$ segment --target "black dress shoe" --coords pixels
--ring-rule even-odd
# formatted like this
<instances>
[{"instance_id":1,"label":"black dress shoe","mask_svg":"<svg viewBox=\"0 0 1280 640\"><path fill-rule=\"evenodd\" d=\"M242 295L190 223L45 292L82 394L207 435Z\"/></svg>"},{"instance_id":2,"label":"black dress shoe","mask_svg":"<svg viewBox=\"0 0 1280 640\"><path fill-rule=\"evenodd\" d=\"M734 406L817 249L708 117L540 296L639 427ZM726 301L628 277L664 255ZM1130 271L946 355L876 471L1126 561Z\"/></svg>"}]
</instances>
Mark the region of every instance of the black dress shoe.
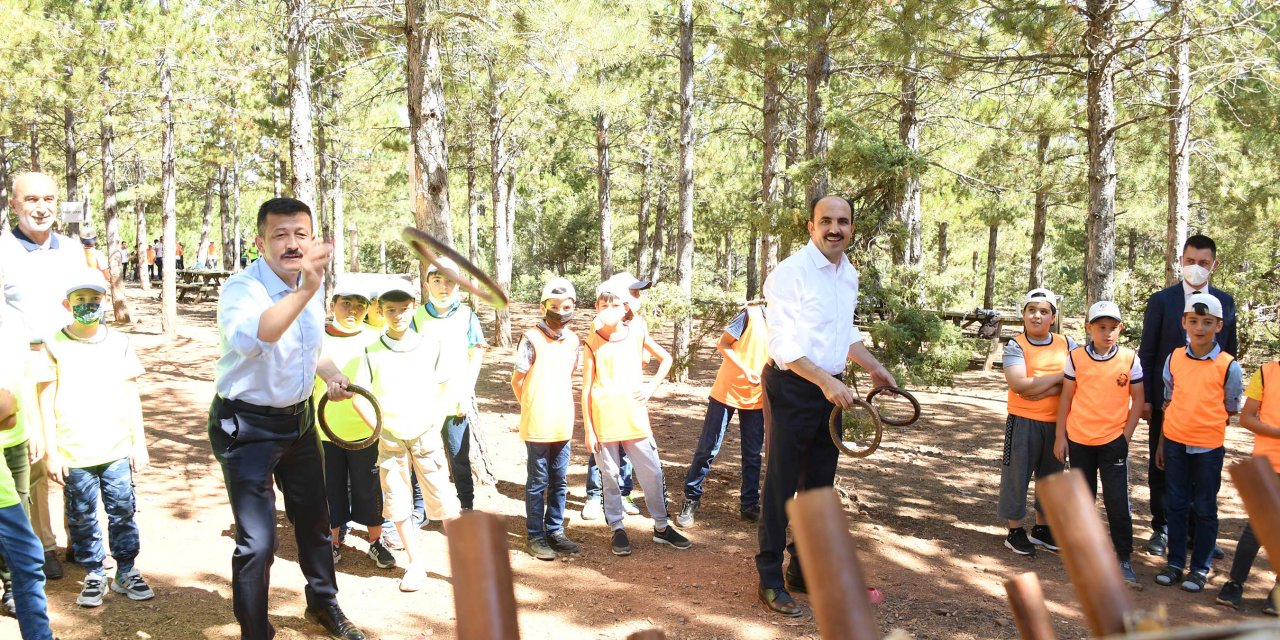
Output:
<instances>
[{"instance_id":1,"label":"black dress shoe","mask_svg":"<svg viewBox=\"0 0 1280 640\"><path fill-rule=\"evenodd\" d=\"M785 589L767 589L761 586L757 592L761 601L768 609L774 612L787 617L799 617L803 612L790 595Z\"/></svg>"},{"instance_id":2,"label":"black dress shoe","mask_svg":"<svg viewBox=\"0 0 1280 640\"><path fill-rule=\"evenodd\" d=\"M58 559L56 550L45 551L45 557L43 566L43 570L46 578L50 580L58 580L62 579L64 574L62 565Z\"/></svg>"},{"instance_id":3,"label":"black dress shoe","mask_svg":"<svg viewBox=\"0 0 1280 640\"><path fill-rule=\"evenodd\" d=\"M803 575L799 572L788 569L785 575L785 585L787 590L797 593L807 593L807 587Z\"/></svg>"},{"instance_id":4,"label":"black dress shoe","mask_svg":"<svg viewBox=\"0 0 1280 640\"><path fill-rule=\"evenodd\" d=\"M365 634L349 621L338 605L335 604L317 608L307 607L304 616L307 620L323 627L331 637L347 640L366 640Z\"/></svg>"}]
</instances>

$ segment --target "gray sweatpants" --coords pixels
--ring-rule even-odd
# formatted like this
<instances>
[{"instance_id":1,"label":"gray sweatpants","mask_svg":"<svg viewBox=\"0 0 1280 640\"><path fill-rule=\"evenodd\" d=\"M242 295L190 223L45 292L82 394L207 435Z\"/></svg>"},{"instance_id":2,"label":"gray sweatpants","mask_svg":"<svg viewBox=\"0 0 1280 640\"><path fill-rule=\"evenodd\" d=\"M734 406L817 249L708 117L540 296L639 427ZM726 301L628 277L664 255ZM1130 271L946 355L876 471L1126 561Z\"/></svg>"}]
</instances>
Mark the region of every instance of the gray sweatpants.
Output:
<instances>
[{"instance_id":1,"label":"gray sweatpants","mask_svg":"<svg viewBox=\"0 0 1280 640\"><path fill-rule=\"evenodd\" d=\"M1042 422L1009 414L1007 419L1002 460L1002 469L998 507L998 516L1004 520L1022 520L1027 514L1027 498L1029 483L1033 476L1037 479L1062 471L1064 466L1053 454L1056 426L1054 422ZM1037 496L1034 506L1037 513L1043 513Z\"/></svg>"},{"instance_id":2,"label":"gray sweatpants","mask_svg":"<svg viewBox=\"0 0 1280 640\"><path fill-rule=\"evenodd\" d=\"M620 461L624 451L634 468L634 477L638 480L645 497L645 503L657 529L665 529L668 524L665 490L665 481L655 441L652 437L641 440L633 440L600 444L600 449L595 456L601 472L605 518L611 530L623 529L624 513L619 485Z\"/></svg>"}]
</instances>

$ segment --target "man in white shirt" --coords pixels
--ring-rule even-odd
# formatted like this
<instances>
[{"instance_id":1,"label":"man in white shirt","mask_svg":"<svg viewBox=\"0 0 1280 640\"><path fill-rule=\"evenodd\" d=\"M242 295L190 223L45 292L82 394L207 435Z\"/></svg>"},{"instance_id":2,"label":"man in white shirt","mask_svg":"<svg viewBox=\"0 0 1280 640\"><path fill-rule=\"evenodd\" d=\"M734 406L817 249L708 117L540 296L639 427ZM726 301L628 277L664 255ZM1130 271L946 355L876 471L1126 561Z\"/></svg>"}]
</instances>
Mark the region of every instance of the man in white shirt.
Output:
<instances>
[{"instance_id":1,"label":"man in white shirt","mask_svg":"<svg viewBox=\"0 0 1280 640\"><path fill-rule=\"evenodd\" d=\"M62 305L68 280L83 272L86 258L78 242L53 231L59 209L58 187L53 178L45 174L32 172L15 175L10 205L16 214L18 223L11 233L0 235L0 268L5 274L3 287L7 306L24 323L26 336L34 351L42 351L44 340L71 322L71 314ZM62 579L63 572L56 553L56 539L51 523L48 499L48 482L42 448L32 439L29 459L31 504L30 513L32 524L44 547L46 561L43 569L49 579ZM43 368L32 371L39 381L54 373ZM25 470L11 468L14 478L25 477ZM44 362L43 356L33 361Z\"/></svg>"},{"instance_id":2,"label":"man in white shirt","mask_svg":"<svg viewBox=\"0 0 1280 640\"><path fill-rule=\"evenodd\" d=\"M364 640L365 635L349 621L338 606L321 446L314 427L315 409L311 401L317 374L328 384L330 399L349 399L348 379L320 352L324 327L324 294L320 291L333 247L313 239L311 211L305 203L291 198L274 198L259 207L257 245L263 257L227 280L220 294L218 314L221 356L216 366L216 395L210 409L208 431L213 451L222 469L236 525L236 548L232 561L233 608L244 640L270 640L275 632L268 618L269 572L276 546L275 486L283 492L287 516L294 526L300 567L307 580L305 618L324 627L331 636L348 640Z\"/></svg>"},{"instance_id":3,"label":"man in white shirt","mask_svg":"<svg viewBox=\"0 0 1280 640\"><path fill-rule=\"evenodd\" d=\"M855 398L841 378L850 358L869 372L874 386L897 386L893 376L867 351L853 317L858 295L858 273L845 255L853 232L851 205L841 196L827 196L810 203L811 217L807 225L811 240L805 247L779 264L765 282L764 289L770 326L767 345L770 361L761 377L767 398L768 450L759 529L760 550L755 559L760 579L759 598L770 610L791 618L803 613L788 591L806 591L795 546L787 544L786 502L798 491L833 485L839 452L828 433L828 417L834 408L848 408ZM782 567L784 549L790 551L791 561L784 578Z\"/></svg>"}]
</instances>

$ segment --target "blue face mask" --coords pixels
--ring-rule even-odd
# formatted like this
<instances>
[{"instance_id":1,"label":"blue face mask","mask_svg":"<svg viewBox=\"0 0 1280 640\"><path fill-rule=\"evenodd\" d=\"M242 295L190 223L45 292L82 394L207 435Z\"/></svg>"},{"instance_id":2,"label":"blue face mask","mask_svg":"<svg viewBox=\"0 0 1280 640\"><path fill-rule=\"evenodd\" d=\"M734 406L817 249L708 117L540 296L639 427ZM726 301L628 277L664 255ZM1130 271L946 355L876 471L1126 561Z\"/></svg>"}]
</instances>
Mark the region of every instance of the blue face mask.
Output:
<instances>
[{"instance_id":1,"label":"blue face mask","mask_svg":"<svg viewBox=\"0 0 1280 640\"><path fill-rule=\"evenodd\" d=\"M72 313L76 322L83 325L92 325L101 321L105 314L105 308L99 303L85 303L72 306Z\"/></svg>"}]
</instances>

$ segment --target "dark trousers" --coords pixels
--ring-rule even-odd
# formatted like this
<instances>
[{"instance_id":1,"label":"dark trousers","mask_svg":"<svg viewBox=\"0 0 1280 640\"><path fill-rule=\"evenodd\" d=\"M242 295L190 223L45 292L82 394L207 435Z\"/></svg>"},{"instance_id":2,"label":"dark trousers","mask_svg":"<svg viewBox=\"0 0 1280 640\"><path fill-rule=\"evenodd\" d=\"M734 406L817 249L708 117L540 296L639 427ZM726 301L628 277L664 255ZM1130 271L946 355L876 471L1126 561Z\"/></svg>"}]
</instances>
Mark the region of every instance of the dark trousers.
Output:
<instances>
[{"instance_id":1,"label":"dark trousers","mask_svg":"<svg viewBox=\"0 0 1280 640\"><path fill-rule=\"evenodd\" d=\"M471 435L469 421L466 416L449 416L445 420L440 433L447 449L447 457L451 476L457 490L457 495L463 509L472 509L474 504L474 488L472 472L469 456Z\"/></svg>"},{"instance_id":2,"label":"dark trousers","mask_svg":"<svg viewBox=\"0 0 1280 640\"><path fill-rule=\"evenodd\" d=\"M571 449L569 441L544 443L526 442L527 454L527 478L525 492L527 536L529 540L546 537L563 529L563 517L567 494L567 472Z\"/></svg>"},{"instance_id":3,"label":"dark trousers","mask_svg":"<svg viewBox=\"0 0 1280 640\"><path fill-rule=\"evenodd\" d=\"M764 438L764 418L762 409L737 409L710 397L704 423L693 459L686 473L684 485L685 500L699 501L702 497L705 480L723 444L727 426L736 411L739 417L742 475L740 494L740 505L742 509L754 508L759 504L760 488L761 454Z\"/></svg>"},{"instance_id":4,"label":"dark trousers","mask_svg":"<svg viewBox=\"0 0 1280 640\"><path fill-rule=\"evenodd\" d=\"M264 415L234 408L216 396L210 409L208 431L214 455L221 465L236 527L236 546L232 560L233 610L241 628L241 640L269 640L276 634L267 616L270 572L277 544L276 529L275 486L283 492L286 514L295 528L299 565L307 581L305 592L308 607L321 607L336 604L337 588L331 550L331 536L320 441L313 426L314 412L309 405L299 415Z\"/></svg>"},{"instance_id":5,"label":"dark trousers","mask_svg":"<svg viewBox=\"0 0 1280 640\"><path fill-rule=\"evenodd\" d=\"M1121 435L1112 441L1101 445L1083 445L1069 440L1069 459L1072 467L1083 471L1087 483L1096 499L1098 488L1098 480L1101 476L1103 498L1111 537L1118 559L1124 562L1131 559L1133 544L1133 528L1130 508L1128 478L1128 441Z\"/></svg>"},{"instance_id":6,"label":"dark trousers","mask_svg":"<svg viewBox=\"0 0 1280 640\"><path fill-rule=\"evenodd\" d=\"M382 512L382 492L377 464L378 446L373 446L354 451L345 449L330 442L323 442L326 491L331 528L339 528L352 521L367 527L381 525L383 521Z\"/></svg>"},{"instance_id":7,"label":"dark trousers","mask_svg":"<svg viewBox=\"0 0 1280 640\"><path fill-rule=\"evenodd\" d=\"M1164 419L1164 413L1159 407L1159 401L1153 407L1148 431L1149 443L1148 482L1150 497L1151 519L1151 529L1156 532L1167 531L1167 525L1165 501L1165 470L1158 468L1156 464L1156 452L1161 439Z\"/></svg>"},{"instance_id":8,"label":"dark trousers","mask_svg":"<svg viewBox=\"0 0 1280 640\"><path fill-rule=\"evenodd\" d=\"M787 544L788 518L785 509L786 503L799 491L833 485L839 452L829 434L828 419L834 407L824 396L820 388L792 372L784 372L772 366L764 368L763 383L768 402L767 409L770 413L765 476L758 533L760 549L755 558L761 586L770 589L784 588L782 563L785 549L790 553L791 563L789 571L800 575L800 563L793 544Z\"/></svg>"},{"instance_id":9,"label":"dark trousers","mask_svg":"<svg viewBox=\"0 0 1280 640\"><path fill-rule=\"evenodd\" d=\"M1218 531L1218 523L1216 499L1220 487L1225 450L1222 446L1204 453L1189 454L1186 445L1166 439L1164 445L1164 460L1166 475L1165 511L1168 523L1168 562L1171 567L1204 573L1209 571ZM1188 535L1194 529L1194 544L1189 567L1187 563ZM1194 525L1189 526L1189 513L1194 515Z\"/></svg>"},{"instance_id":10,"label":"dark trousers","mask_svg":"<svg viewBox=\"0 0 1280 640\"><path fill-rule=\"evenodd\" d=\"M586 487L586 498L601 498L603 493L603 485L600 471L594 454L590 454L588 460ZM622 496L629 497L634 487L634 469L626 453L622 451L621 456L622 464L620 468L620 491Z\"/></svg>"}]
</instances>

